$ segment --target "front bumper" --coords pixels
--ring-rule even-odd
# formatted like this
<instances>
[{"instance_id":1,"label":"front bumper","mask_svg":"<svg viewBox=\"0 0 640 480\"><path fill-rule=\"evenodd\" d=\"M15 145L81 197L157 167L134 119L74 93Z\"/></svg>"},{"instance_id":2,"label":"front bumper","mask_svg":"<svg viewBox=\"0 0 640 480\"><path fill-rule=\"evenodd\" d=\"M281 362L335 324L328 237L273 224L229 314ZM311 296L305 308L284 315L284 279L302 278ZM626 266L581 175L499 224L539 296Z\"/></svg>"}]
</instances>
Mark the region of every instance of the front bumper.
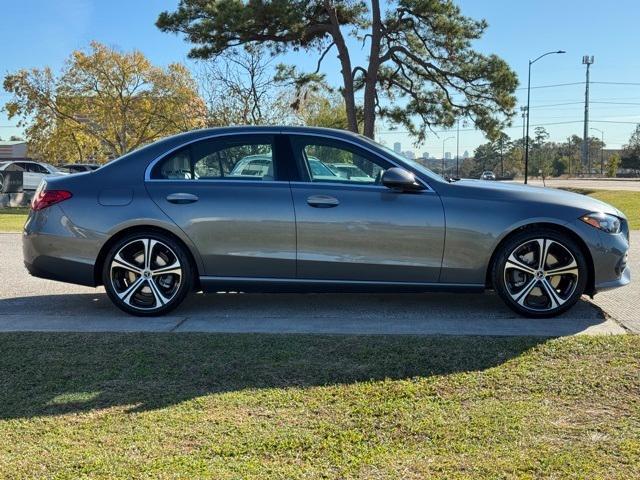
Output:
<instances>
[{"instance_id":1,"label":"front bumper","mask_svg":"<svg viewBox=\"0 0 640 480\"><path fill-rule=\"evenodd\" d=\"M631 272L629 267L626 267L619 278L614 280L599 283L595 287L597 292L600 292L617 288L625 286L629 284L631 280Z\"/></svg>"},{"instance_id":2,"label":"front bumper","mask_svg":"<svg viewBox=\"0 0 640 480\"><path fill-rule=\"evenodd\" d=\"M603 291L624 286L630 283L631 279L631 272L628 265L629 239L629 234L628 230L624 230L621 234L610 234L598 231L598 240L595 253L593 252L595 283L594 281L595 292Z\"/></svg>"}]
</instances>

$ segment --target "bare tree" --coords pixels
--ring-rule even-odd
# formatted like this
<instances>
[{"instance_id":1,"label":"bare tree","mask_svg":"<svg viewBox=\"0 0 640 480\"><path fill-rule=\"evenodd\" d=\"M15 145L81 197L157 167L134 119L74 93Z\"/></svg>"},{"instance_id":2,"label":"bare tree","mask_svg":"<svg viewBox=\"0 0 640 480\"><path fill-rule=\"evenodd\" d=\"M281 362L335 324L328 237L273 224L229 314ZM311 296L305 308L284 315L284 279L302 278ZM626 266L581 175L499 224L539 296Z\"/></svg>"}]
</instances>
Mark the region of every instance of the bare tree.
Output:
<instances>
[{"instance_id":1,"label":"bare tree","mask_svg":"<svg viewBox=\"0 0 640 480\"><path fill-rule=\"evenodd\" d=\"M273 81L273 58L260 48L248 46L243 48L228 50L209 61L201 62L198 77L202 95L207 105L207 125L212 126L281 124L286 123L291 111L287 104L282 86Z\"/></svg>"}]
</instances>

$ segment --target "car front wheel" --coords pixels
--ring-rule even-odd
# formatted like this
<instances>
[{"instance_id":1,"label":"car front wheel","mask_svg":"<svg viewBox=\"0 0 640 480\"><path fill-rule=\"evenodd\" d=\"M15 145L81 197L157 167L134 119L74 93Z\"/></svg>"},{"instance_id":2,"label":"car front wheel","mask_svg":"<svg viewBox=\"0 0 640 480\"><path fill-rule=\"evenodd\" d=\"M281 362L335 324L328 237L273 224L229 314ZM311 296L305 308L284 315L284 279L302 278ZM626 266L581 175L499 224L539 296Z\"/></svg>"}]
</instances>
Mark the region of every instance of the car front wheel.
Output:
<instances>
[{"instance_id":1,"label":"car front wheel","mask_svg":"<svg viewBox=\"0 0 640 480\"><path fill-rule=\"evenodd\" d=\"M107 254L102 271L102 278L107 294L116 306L127 313L139 316L153 316L165 314L177 307L191 290L193 273L189 258L183 246L168 236L154 232L147 234L134 234L126 236L116 242Z\"/></svg>"},{"instance_id":2,"label":"car front wheel","mask_svg":"<svg viewBox=\"0 0 640 480\"><path fill-rule=\"evenodd\" d=\"M494 288L505 303L512 309L523 316L540 318L556 316L568 310L579 300L586 286L588 272L585 257L580 248L573 239L554 230L542 229L535 231L524 231L514 236L505 243L499 252L493 265L492 278Z\"/></svg>"}]
</instances>

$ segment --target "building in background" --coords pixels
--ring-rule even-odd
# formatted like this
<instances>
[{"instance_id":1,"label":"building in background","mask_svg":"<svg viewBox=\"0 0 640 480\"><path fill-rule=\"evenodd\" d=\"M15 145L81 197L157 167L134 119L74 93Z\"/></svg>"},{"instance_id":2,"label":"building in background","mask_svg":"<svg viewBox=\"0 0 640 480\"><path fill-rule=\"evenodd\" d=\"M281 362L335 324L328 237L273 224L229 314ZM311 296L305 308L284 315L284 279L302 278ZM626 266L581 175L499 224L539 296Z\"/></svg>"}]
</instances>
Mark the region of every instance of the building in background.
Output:
<instances>
[{"instance_id":1,"label":"building in background","mask_svg":"<svg viewBox=\"0 0 640 480\"><path fill-rule=\"evenodd\" d=\"M465 150L463 154L463 158L466 159L468 159L470 156L469 152L467 151L469 150Z\"/></svg>"},{"instance_id":2,"label":"building in background","mask_svg":"<svg viewBox=\"0 0 640 480\"><path fill-rule=\"evenodd\" d=\"M451 159L452 157L452 156L451 152L446 152L445 155L445 159Z\"/></svg>"},{"instance_id":3,"label":"building in background","mask_svg":"<svg viewBox=\"0 0 640 480\"><path fill-rule=\"evenodd\" d=\"M402 153L402 155L409 159L414 160L415 158L415 153L412 151L406 151Z\"/></svg>"},{"instance_id":4,"label":"building in background","mask_svg":"<svg viewBox=\"0 0 640 480\"><path fill-rule=\"evenodd\" d=\"M424 151L422 154L422 158L427 159L429 159L430 158L429 153L430 152Z\"/></svg>"},{"instance_id":5,"label":"building in background","mask_svg":"<svg viewBox=\"0 0 640 480\"><path fill-rule=\"evenodd\" d=\"M393 146L393 148L394 152L400 154L401 152L401 143L399 142L395 142Z\"/></svg>"},{"instance_id":6,"label":"building in background","mask_svg":"<svg viewBox=\"0 0 640 480\"><path fill-rule=\"evenodd\" d=\"M27 145L26 141L22 140L12 141L0 141L0 161L11 160L24 160L28 159L27 154Z\"/></svg>"}]
</instances>

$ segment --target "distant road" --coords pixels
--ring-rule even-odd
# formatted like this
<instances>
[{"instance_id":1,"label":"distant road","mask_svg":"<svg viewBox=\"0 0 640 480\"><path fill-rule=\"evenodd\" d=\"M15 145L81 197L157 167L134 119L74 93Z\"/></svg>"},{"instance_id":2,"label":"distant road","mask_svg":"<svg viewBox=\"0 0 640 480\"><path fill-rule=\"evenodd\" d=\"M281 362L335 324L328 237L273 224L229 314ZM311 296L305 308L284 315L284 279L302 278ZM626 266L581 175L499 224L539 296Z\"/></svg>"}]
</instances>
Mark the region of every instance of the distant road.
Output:
<instances>
[{"instance_id":1,"label":"distant road","mask_svg":"<svg viewBox=\"0 0 640 480\"><path fill-rule=\"evenodd\" d=\"M550 179L545 182L547 187L560 188L574 188L600 190L613 190L640 191L640 179L592 179ZM544 186L541 179L529 179L529 184L535 186ZM513 181L513 183L523 183L522 179Z\"/></svg>"}]
</instances>

